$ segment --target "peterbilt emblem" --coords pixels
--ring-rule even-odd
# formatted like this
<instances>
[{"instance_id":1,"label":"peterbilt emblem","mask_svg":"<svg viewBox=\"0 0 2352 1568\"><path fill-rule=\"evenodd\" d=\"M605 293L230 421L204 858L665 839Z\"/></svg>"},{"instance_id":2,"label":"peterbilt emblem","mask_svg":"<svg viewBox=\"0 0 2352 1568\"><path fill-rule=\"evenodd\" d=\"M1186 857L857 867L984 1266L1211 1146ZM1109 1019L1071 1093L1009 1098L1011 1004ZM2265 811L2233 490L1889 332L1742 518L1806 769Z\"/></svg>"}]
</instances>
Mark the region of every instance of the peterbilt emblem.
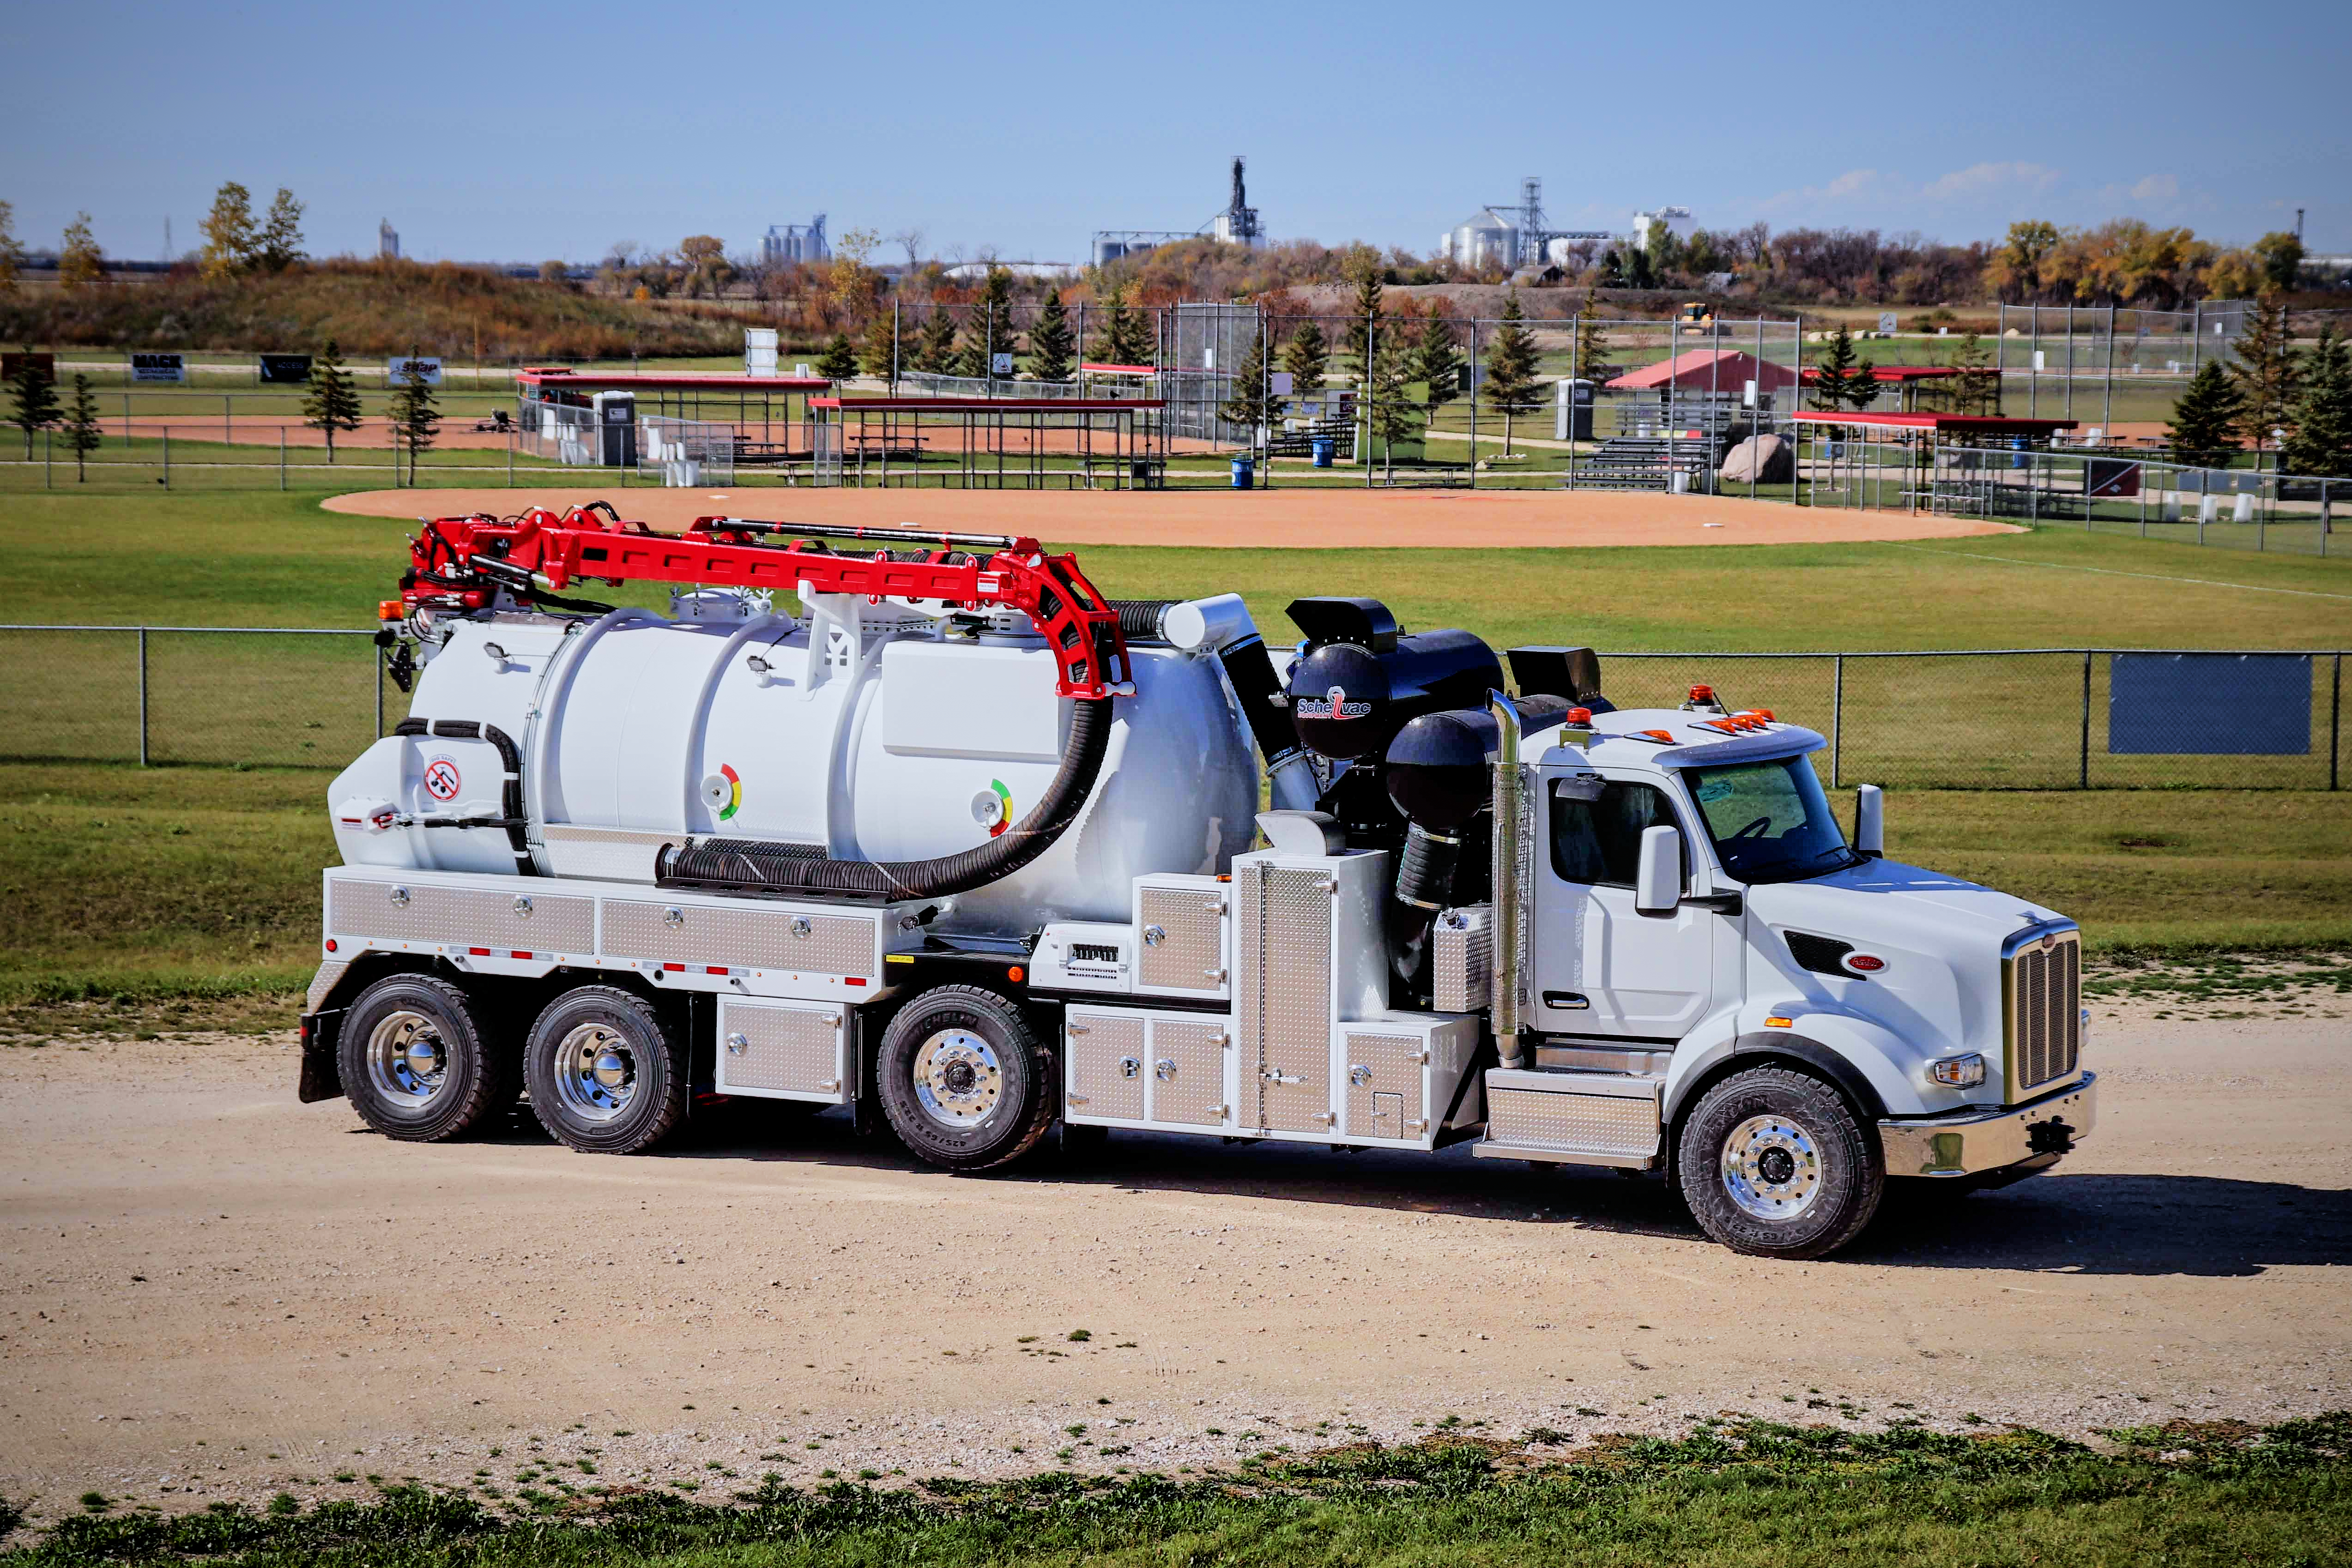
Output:
<instances>
[{"instance_id":1,"label":"peterbilt emblem","mask_svg":"<svg viewBox=\"0 0 2352 1568\"><path fill-rule=\"evenodd\" d=\"M1324 698L1303 697L1297 700L1295 710L1297 717L1307 720L1353 720L1368 716L1372 710L1369 700L1349 700L1343 687L1334 684Z\"/></svg>"},{"instance_id":2,"label":"peterbilt emblem","mask_svg":"<svg viewBox=\"0 0 2352 1568\"><path fill-rule=\"evenodd\" d=\"M2055 946L2056 940L2054 934L2045 934L2040 938L2039 946L2042 950L2048 951Z\"/></svg>"}]
</instances>

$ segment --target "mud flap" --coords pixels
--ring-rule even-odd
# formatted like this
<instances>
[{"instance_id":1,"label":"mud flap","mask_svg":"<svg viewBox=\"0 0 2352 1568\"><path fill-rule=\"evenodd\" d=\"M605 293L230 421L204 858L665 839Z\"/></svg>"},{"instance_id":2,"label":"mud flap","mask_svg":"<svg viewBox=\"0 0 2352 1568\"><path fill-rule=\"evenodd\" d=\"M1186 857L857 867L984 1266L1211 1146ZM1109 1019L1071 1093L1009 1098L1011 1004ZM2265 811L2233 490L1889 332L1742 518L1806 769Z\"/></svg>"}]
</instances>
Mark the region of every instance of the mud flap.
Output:
<instances>
[{"instance_id":1,"label":"mud flap","mask_svg":"<svg viewBox=\"0 0 2352 1568\"><path fill-rule=\"evenodd\" d=\"M343 1091L340 1079L337 1048L345 1009L335 1009L302 1016L299 1029L301 1055L297 1096L303 1104L341 1097Z\"/></svg>"}]
</instances>

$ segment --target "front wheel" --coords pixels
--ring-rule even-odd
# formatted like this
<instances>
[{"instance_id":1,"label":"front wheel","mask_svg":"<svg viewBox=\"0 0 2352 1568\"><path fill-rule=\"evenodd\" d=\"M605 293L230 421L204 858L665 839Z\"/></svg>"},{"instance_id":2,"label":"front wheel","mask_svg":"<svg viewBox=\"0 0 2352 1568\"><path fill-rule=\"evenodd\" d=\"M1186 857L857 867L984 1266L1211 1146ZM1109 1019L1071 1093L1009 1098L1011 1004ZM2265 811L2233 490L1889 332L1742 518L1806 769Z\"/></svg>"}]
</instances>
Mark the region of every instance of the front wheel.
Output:
<instances>
[{"instance_id":1,"label":"front wheel","mask_svg":"<svg viewBox=\"0 0 2352 1568\"><path fill-rule=\"evenodd\" d=\"M1053 1123L1049 1054L1015 1005L993 992L969 986L943 986L919 996L899 1011L884 1034L877 1062L879 1096L893 1130L919 1158L950 1170L977 1170L1008 1163L1034 1146Z\"/></svg>"},{"instance_id":2,"label":"front wheel","mask_svg":"<svg viewBox=\"0 0 2352 1568\"><path fill-rule=\"evenodd\" d=\"M1820 1258L1847 1244L1869 1223L1881 1200L1885 1180L1877 1140L1830 1084L1800 1071L1776 1067L1751 1069L1721 1081L1706 1092L1684 1124L1676 1152L1682 1194L1699 1227L1712 1239L1745 1255L1797 1259Z\"/></svg>"},{"instance_id":3,"label":"front wheel","mask_svg":"<svg viewBox=\"0 0 2352 1568\"><path fill-rule=\"evenodd\" d=\"M685 1113L688 1091L687 1057L684 1043L646 1000L624 990L607 986L583 986L559 996L539 1017L524 1050L525 1074L533 1112L549 1134L578 1153L631 1154L649 1146L671 1132Z\"/></svg>"}]
</instances>

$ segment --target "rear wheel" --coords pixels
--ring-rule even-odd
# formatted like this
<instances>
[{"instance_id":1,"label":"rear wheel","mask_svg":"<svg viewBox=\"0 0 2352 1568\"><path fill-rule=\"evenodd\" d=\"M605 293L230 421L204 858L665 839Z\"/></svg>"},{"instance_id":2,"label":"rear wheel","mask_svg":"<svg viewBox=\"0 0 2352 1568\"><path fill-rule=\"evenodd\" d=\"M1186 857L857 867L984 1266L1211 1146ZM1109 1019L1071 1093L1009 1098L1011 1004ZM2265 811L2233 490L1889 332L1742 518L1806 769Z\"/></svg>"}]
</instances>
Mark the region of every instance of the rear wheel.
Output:
<instances>
[{"instance_id":1,"label":"rear wheel","mask_svg":"<svg viewBox=\"0 0 2352 1568\"><path fill-rule=\"evenodd\" d=\"M884 1034L877 1066L879 1095L893 1129L911 1151L930 1164L955 1170L976 1170L1008 1163L1034 1146L1052 1124L1051 1056L1014 1004L992 992L974 987L947 986L922 994L899 1011Z\"/></svg>"},{"instance_id":2,"label":"rear wheel","mask_svg":"<svg viewBox=\"0 0 2352 1568\"><path fill-rule=\"evenodd\" d=\"M550 1134L579 1153L630 1154L647 1147L673 1131L685 1113L689 1085L684 1042L646 999L615 988L587 985L561 995L541 1014L524 1048L524 1068L534 1113Z\"/></svg>"},{"instance_id":3,"label":"rear wheel","mask_svg":"<svg viewBox=\"0 0 2352 1568\"><path fill-rule=\"evenodd\" d=\"M1881 1200L1885 1180L1877 1140L1832 1086L1805 1073L1778 1067L1752 1069L1726 1079L1708 1089L1685 1123L1676 1152L1682 1194L1703 1231L1720 1243L1751 1257L1821 1258L1848 1243L1869 1223Z\"/></svg>"},{"instance_id":4,"label":"rear wheel","mask_svg":"<svg viewBox=\"0 0 2352 1568\"><path fill-rule=\"evenodd\" d=\"M343 1022L339 1038L339 1067L347 1097L366 1124L389 1136L408 1141L440 1141L457 1137L491 1113L510 1104L518 1092L512 1053L486 1042L475 1009L463 991L450 983L423 975L396 975L374 983L357 997Z\"/></svg>"}]
</instances>

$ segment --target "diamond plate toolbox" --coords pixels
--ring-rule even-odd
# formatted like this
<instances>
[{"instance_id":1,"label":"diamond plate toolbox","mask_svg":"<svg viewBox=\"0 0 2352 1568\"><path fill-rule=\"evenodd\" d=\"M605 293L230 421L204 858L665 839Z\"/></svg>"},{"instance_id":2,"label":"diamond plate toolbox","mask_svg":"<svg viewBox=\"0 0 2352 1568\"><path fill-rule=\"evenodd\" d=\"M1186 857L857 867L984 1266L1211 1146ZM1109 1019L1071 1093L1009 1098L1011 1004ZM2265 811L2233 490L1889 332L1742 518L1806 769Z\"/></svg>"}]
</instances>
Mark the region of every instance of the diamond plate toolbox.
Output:
<instances>
[{"instance_id":1,"label":"diamond plate toolbox","mask_svg":"<svg viewBox=\"0 0 2352 1568\"><path fill-rule=\"evenodd\" d=\"M1632 1075L1549 1072L1540 1071L1491 1069L1485 1074L1489 1113L1486 1138L1475 1152L1502 1157L1550 1155L1570 1164L1580 1158L1598 1164L1645 1166L1654 1161L1660 1146L1659 1080Z\"/></svg>"},{"instance_id":2,"label":"diamond plate toolbox","mask_svg":"<svg viewBox=\"0 0 2352 1568\"><path fill-rule=\"evenodd\" d=\"M1493 925L1491 906L1483 904L1443 911L1434 924L1432 946L1433 1006L1439 1012L1462 1013L1482 1010L1489 1005Z\"/></svg>"},{"instance_id":3,"label":"diamond plate toolbox","mask_svg":"<svg viewBox=\"0 0 2352 1568\"><path fill-rule=\"evenodd\" d=\"M327 929L331 935L393 943L461 947L471 946L583 956L595 953L595 901L591 895L551 894L542 883L518 879L500 888L446 886L422 880L404 881L328 873Z\"/></svg>"},{"instance_id":4,"label":"diamond plate toolbox","mask_svg":"<svg viewBox=\"0 0 2352 1568\"><path fill-rule=\"evenodd\" d=\"M1066 1116L1075 1123L1169 1127L1197 1131L1228 1124L1228 1058L1232 1036L1230 1019L1212 1014L1088 1006L1069 1008L1065 1026Z\"/></svg>"},{"instance_id":5,"label":"diamond plate toolbox","mask_svg":"<svg viewBox=\"0 0 2352 1568\"><path fill-rule=\"evenodd\" d=\"M842 1103L848 1099L845 1069L846 1009L840 1005L749 1002L726 997L719 1003L718 1087L721 1092Z\"/></svg>"},{"instance_id":6,"label":"diamond plate toolbox","mask_svg":"<svg viewBox=\"0 0 2352 1568\"><path fill-rule=\"evenodd\" d=\"M682 899L669 902L605 899L603 904L602 953L607 957L720 965L812 974L871 977L877 972L880 922L877 916L795 910L791 907L730 905Z\"/></svg>"},{"instance_id":7,"label":"diamond plate toolbox","mask_svg":"<svg viewBox=\"0 0 2352 1568\"><path fill-rule=\"evenodd\" d=\"M1163 875L1138 879L1135 894L1135 924L1139 940L1135 989L1138 994L1221 998L1229 996L1230 885L1211 876Z\"/></svg>"},{"instance_id":8,"label":"diamond plate toolbox","mask_svg":"<svg viewBox=\"0 0 2352 1568\"><path fill-rule=\"evenodd\" d=\"M1066 1107L1072 1116L1139 1122L1143 1117L1146 1068L1145 1015L1136 1012L1075 1009L1068 1009L1065 1025Z\"/></svg>"}]
</instances>

